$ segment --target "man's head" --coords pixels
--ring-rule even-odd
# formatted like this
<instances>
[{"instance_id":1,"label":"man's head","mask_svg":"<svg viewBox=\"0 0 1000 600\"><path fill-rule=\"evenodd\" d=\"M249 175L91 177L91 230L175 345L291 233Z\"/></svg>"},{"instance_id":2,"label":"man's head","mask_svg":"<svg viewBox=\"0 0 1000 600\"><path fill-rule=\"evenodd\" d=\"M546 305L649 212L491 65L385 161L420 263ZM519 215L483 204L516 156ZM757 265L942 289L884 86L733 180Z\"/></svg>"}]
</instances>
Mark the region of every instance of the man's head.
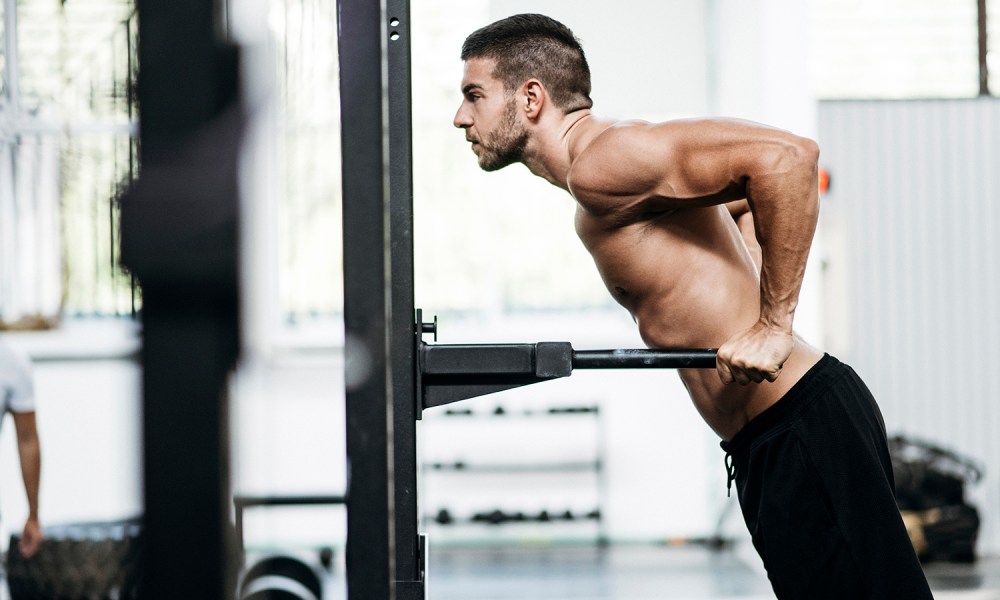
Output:
<instances>
[{"instance_id":1,"label":"man's head","mask_svg":"<svg viewBox=\"0 0 1000 600\"><path fill-rule=\"evenodd\" d=\"M542 82L554 103L565 113L592 107L590 71L580 42L569 28L554 19L538 14L519 14L497 21L470 34L462 46L461 58L464 62L474 58L485 58L494 60L493 76L502 82L507 93L514 93L527 79L536 78Z\"/></svg>"},{"instance_id":2,"label":"man's head","mask_svg":"<svg viewBox=\"0 0 1000 600\"><path fill-rule=\"evenodd\" d=\"M466 63L463 90L464 100L455 118L455 125L466 130L466 138L472 143L482 169L492 171L522 160L529 136L522 113L529 118L538 114L532 107L532 99L543 93L553 108L564 114L591 107L590 90L590 72L581 46L570 30L559 22L541 15L527 14L509 17L477 30L468 37L462 47L461 57Z\"/></svg>"}]
</instances>

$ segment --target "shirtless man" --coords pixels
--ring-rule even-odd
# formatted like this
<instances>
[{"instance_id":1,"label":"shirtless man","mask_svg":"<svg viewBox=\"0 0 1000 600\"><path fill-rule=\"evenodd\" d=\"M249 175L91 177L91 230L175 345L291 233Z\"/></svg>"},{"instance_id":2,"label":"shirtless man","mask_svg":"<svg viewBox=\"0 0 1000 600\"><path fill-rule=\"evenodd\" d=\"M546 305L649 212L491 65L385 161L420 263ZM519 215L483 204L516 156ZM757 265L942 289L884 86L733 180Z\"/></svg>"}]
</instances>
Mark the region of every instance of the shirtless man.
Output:
<instances>
[{"instance_id":1,"label":"shirtless man","mask_svg":"<svg viewBox=\"0 0 1000 600\"><path fill-rule=\"evenodd\" d=\"M872 395L850 367L804 343L792 330L793 317L818 214L817 144L791 133L745 121L710 119L653 123L602 118L591 112L589 68L579 42L566 26L542 15L516 15L476 30L463 43L462 102L455 117L484 170L492 171L520 161L534 174L569 192L577 202L576 229L613 297L633 315L645 344L655 348L718 348L717 371L692 369L679 372L698 412L723 441L730 484L735 480L743 515L777 596L782 599L920 599L932 597L897 510L883 421Z\"/></svg>"}]
</instances>

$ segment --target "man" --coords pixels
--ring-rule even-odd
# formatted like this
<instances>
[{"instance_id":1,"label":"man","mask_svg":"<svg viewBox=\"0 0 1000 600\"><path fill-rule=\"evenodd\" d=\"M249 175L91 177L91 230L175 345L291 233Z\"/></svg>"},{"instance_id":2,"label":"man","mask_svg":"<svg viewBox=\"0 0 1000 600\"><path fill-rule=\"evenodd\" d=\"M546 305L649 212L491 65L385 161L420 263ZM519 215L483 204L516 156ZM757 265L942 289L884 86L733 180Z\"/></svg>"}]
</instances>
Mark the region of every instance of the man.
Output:
<instances>
[{"instance_id":1,"label":"man","mask_svg":"<svg viewBox=\"0 0 1000 600\"><path fill-rule=\"evenodd\" d=\"M26 357L0 341L0 397L3 401L3 414L9 412L13 415L23 482L28 502L28 518L24 525L19 542L19 550L24 558L29 558L35 554L40 546L43 538L38 516L38 505L40 470L40 446L36 427L34 389L30 362Z\"/></svg>"},{"instance_id":2,"label":"man","mask_svg":"<svg viewBox=\"0 0 1000 600\"><path fill-rule=\"evenodd\" d=\"M723 440L730 483L735 480L742 512L777 596L783 599L919 599L932 597L896 507L884 425L874 398L850 367L804 343L791 328L818 213L817 144L787 132L744 121L713 119L653 123L600 118L591 112L589 67L578 40L566 26L542 15L516 15L484 27L467 37L460 54L465 63L461 104L453 123L464 131L483 170L492 171L520 161L536 175L568 191L577 202L576 229L613 297L633 315L645 344L654 348L718 347L717 370L680 370L680 375L700 415Z\"/></svg>"}]
</instances>

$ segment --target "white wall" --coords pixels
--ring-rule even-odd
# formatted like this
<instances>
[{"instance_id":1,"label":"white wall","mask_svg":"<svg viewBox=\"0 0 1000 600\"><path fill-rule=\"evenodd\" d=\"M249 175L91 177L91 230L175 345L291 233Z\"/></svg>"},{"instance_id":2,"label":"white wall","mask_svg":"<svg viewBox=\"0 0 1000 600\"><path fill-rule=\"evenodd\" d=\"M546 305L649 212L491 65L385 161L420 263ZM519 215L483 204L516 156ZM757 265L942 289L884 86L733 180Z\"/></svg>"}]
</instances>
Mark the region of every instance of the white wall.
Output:
<instances>
[{"instance_id":1,"label":"white wall","mask_svg":"<svg viewBox=\"0 0 1000 600\"><path fill-rule=\"evenodd\" d=\"M831 241L826 272L828 292L829 345L853 363L878 398L890 433L901 433L952 450L981 463L986 474L982 482L967 489L982 514L980 550L988 554L1000 553L1000 443L996 434L1000 413L993 377L1000 356L995 341L1000 332L996 296L1000 249L996 237L1000 175L995 167L1000 159L1000 103L996 97L963 100L826 102L821 105L821 141L826 149L833 182L824 206L826 235Z\"/></svg>"},{"instance_id":2,"label":"white wall","mask_svg":"<svg viewBox=\"0 0 1000 600\"><path fill-rule=\"evenodd\" d=\"M122 322L101 322L67 326L59 332L3 334L8 342L25 350L33 358L37 405L36 411L42 456L39 512L43 526L69 522L122 519L140 515L142 511L141 489L140 370L136 362L128 358L139 346L134 327ZM0 540L6 545L10 533L19 531L27 515L12 419L6 417L0 437Z\"/></svg>"}]
</instances>

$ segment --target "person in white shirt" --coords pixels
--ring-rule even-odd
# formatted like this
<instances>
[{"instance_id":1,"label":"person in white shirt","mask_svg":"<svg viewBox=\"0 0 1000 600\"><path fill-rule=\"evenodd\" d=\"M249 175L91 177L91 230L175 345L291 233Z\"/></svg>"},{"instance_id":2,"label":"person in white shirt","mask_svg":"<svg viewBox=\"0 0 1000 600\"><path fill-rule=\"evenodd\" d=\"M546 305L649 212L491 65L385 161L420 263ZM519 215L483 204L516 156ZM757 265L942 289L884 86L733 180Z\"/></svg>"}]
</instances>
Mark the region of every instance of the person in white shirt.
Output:
<instances>
[{"instance_id":1,"label":"person in white shirt","mask_svg":"<svg viewBox=\"0 0 1000 600\"><path fill-rule=\"evenodd\" d=\"M41 544L43 536L39 521L38 504L41 461L40 445L36 425L34 386L31 363L28 357L0 340L0 398L3 404L3 412L0 417L9 412L13 415L23 481L28 502L29 513L19 543L19 549L24 558L29 558L36 553Z\"/></svg>"}]
</instances>

